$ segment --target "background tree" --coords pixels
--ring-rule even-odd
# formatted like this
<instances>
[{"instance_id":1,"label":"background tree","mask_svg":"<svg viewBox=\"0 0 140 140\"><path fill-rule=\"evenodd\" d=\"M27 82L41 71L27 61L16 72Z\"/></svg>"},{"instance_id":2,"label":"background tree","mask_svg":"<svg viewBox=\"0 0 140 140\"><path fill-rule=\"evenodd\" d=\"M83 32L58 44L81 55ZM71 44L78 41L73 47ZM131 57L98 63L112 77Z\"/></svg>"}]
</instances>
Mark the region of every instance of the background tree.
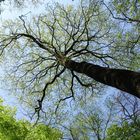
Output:
<instances>
[{"instance_id":1,"label":"background tree","mask_svg":"<svg viewBox=\"0 0 140 140\"><path fill-rule=\"evenodd\" d=\"M68 131L72 139L73 140L91 140L89 139L94 138L94 140L105 140L106 136L106 132L108 128L109 125L112 124L113 118L114 117L113 112L113 106L109 106L109 108L107 108L108 112L107 114L103 112L104 111L97 106L95 106L95 105L91 107L91 106L86 105L84 109L79 112L76 116L73 121L68 128L65 129ZM94 107L94 111L93 109Z\"/></svg>"},{"instance_id":2,"label":"background tree","mask_svg":"<svg viewBox=\"0 0 140 140\"><path fill-rule=\"evenodd\" d=\"M121 20L123 21L133 23L131 22L138 24L140 23L139 16L139 11L140 13L139 6L140 2L136 0L131 0L133 1L127 0L113 0L113 2L109 2L109 5L108 6L104 3L112 16L114 19Z\"/></svg>"},{"instance_id":3,"label":"background tree","mask_svg":"<svg viewBox=\"0 0 140 140\"><path fill-rule=\"evenodd\" d=\"M115 113L118 118L118 119L115 120L107 130L106 133L107 134L106 138L107 140L114 139L112 140L119 139L136 139L136 140L140 138L140 132L139 134L140 126L140 122L139 120L140 116L140 112L139 108L140 104L139 100L135 97L128 96L127 94L119 94L111 101L113 105L115 108Z\"/></svg>"},{"instance_id":4,"label":"background tree","mask_svg":"<svg viewBox=\"0 0 140 140\"><path fill-rule=\"evenodd\" d=\"M138 127L134 126L136 125L132 123L128 123L127 121L125 122L122 123L124 124L118 125L115 124L110 127L107 132L108 132L108 134L106 140L118 140L120 139L129 140L133 139L138 140L140 137L139 129L136 128Z\"/></svg>"},{"instance_id":5,"label":"background tree","mask_svg":"<svg viewBox=\"0 0 140 140\"><path fill-rule=\"evenodd\" d=\"M105 107L100 107L98 106L100 101L96 100L99 102L94 101L94 106L89 103L91 102L89 102L78 112L76 116L72 117L74 118L72 122L68 125L63 125L61 126L65 129L64 134L65 136L67 133L67 137L73 140L86 140L90 139L99 140L116 140L123 139L127 140L132 139L139 139L140 133L139 134L140 127L139 123L140 112L139 107L140 103L138 99L135 97L131 97L126 94L122 94L114 96L114 99L111 95L109 99L108 96L105 101L101 104ZM99 99L102 100L104 99Z\"/></svg>"},{"instance_id":6,"label":"background tree","mask_svg":"<svg viewBox=\"0 0 140 140\"><path fill-rule=\"evenodd\" d=\"M44 124L39 124L35 126L29 122L25 120L16 120L15 117L16 110L8 106L5 106L1 103L3 102L1 98L0 103L0 139L13 140L47 140L54 140L54 139L58 140L58 139L62 138L62 134L58 129L52 128L51 127Z\"/></svg>"}]
</instances>

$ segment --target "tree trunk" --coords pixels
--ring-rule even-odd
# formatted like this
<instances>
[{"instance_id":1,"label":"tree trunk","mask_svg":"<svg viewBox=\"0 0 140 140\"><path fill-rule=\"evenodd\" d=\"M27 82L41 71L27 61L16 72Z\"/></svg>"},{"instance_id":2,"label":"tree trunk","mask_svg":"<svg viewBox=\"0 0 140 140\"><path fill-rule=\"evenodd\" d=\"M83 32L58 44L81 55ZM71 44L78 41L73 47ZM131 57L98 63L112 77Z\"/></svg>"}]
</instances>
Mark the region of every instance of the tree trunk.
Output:
<instances>
[{"instance_id":1,"label":"tree trunk","mask_svg":"<svg viewBox=\"0 0 140 140\"><path fill-rule=\"evenodd\" d=\"M140 98L140 73L128 70L120 69L115 69L103 67L89 63L85 62L76 62L72 60L67 60L65 63L65 67L76 72L81 73L87 75L87 76L92 78L97 81L106 85L108 85L116 88L129 93L132 95L136 96L136 97Z\"/></svg>"}]
</instances>

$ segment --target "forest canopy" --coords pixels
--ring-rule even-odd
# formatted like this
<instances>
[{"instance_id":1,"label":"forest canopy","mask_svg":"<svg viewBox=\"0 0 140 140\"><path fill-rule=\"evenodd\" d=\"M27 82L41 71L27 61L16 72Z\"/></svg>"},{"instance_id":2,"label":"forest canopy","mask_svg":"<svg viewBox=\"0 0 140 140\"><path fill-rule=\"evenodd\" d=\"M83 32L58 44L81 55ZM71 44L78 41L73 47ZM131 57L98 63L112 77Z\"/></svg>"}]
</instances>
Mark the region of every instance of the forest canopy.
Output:
<instances>
[{"instance_id":1,"label":"forest canopy","mask_svg":"<svg viewBox=\"0 0 140 140\"><path fill-rule=\"evenodd\" d=\"M14 20L7 19L2 23L0 31L0 52L1 64L4 65L6 72L5 71L6 86L19 100L26 110L29 117L36 119L36 123L39 121L45 121L46 123L57 124L64 123L71 114L78 114L80 109L82 110L88 104L94 105L97 98L103 102L102 97L106 99L106 94L111 93L112 99L116 94L112 91L120 92L124 96L126 95L134 101L136 98L140 98L140 74L139 72L140 66L140 1L131 0L115 0L111 1L95 0L77 0L77 2L72 0L70 4L50 3L42 3L41 7L46 9L34 15L29 12L22 14ZM99 115L92 113L97 117L94 117L98 126L101 120ZM115 125L110 128L109 133L110 135L112 133L111 129L119 129L120 125ZM104 136L105 138L108 124L107 122L104 128L105 132ZM108 90L108 86L115 87L115 90ZM126 122L122 127L123 128L126 124L130 126L132 125ZM118 102L118 98L115 98L118 104L123 102ZM96 135L99 140L98 133L100 132L97 131ZM20 1L25 3L26 5L26 1ZM126 97L124 101L128 100Z\"/></svg>"},{"instance_id":2,"label":"forest canopy","mask_svg":"<svg viewBox=\"0 0 140 140\"><path fill-rule=\"evenodd\" d=\"M55 140L53 139L60 140L58 139L62 138L62 133L57 129L52 128L44 124L39 124L35 126L31 123L26 120L16 120L15 117L16 110L8 106L3 105L3 101L4 100L0 99L0 139L5 140L3 139L10 140L44 140Z\"/></svg>"}]
</instances>

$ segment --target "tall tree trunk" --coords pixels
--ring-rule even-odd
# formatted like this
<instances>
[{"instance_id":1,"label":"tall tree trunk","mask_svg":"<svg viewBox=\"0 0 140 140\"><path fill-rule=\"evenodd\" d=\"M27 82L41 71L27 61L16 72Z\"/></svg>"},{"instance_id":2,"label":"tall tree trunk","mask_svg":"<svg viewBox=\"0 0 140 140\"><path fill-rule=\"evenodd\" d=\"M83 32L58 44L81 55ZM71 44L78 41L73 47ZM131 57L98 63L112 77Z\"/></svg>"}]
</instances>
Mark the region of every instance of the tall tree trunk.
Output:
<instances>
[{"instance_id":1,"label":"tall tree trunk","mask_svg":"<svg viewBox=\"0 0 140 140\"><path fill-rule=\"evenodd\" d=\"M95 65L90 63L84 62L76 62L72 60L67 60L65 63L65 67L76 72L81 73L87 75L87 76L92 78L97 81L106 85L108 85L116 88L129 93L132 95L136 96L136 97L140 98L140 73L128 70L120 69L114 69L98 66L100 65Z\"/></svg>"}]
</instances>

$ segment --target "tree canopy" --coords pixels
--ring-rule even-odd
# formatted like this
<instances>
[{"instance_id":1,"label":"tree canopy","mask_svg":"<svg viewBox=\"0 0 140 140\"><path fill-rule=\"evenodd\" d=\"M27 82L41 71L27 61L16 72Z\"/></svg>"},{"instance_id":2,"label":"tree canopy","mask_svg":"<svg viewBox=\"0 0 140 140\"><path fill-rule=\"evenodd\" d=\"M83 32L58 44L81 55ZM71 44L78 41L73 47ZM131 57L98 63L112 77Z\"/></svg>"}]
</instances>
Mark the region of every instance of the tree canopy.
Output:
<instances>
[{"instance_id":1,"label":"tree canopy","mask_svg":"<svg viewBox=\"0 0 140 140\"><path fill-rule=\"evenodd\" d=\"M63 113L68 111L66 107L71 103L73 107L75 103L70 101L80 102L84 98L86 103L91 101L93 103L95 95L105 94L107 85L114 87L123 91L132 95L140 98L140 75L139 71L140 59L140 36L139 32L140 28L140 12L139 8L140 2L133 0L120 1L116 0L106 2L102 0L80 0L78 5L64 5L57 3L52 4L47 4L46 10L42 13L29 18L27 14L19 16L16 20L10 20L4 21L0 30L0 57L7 70L5 79L7 80L8 87L12 89L12 91L28 109L28 115L32 117L36 115L38 122L40 117L44 115L47 119L51 119L48 122L60 121L59 115L65 120ZM54 120L54 116L58 118L59 119Z\"/></svg>"},{"instance_id":2,"label":"tree canopy","mask_svg":"<svg viewBox=\"0 0 140 140\"><path fill-rule=\"evenodd\" d=\"M108 130L108 135L106 139L107 140L114 140L125 139L123 138L130 140L132 139L137 140L140 138L139 127L136 127L135 124L131 123L129 124L128 122L124 122L121 126L117 125L115 125L115 124L111 126Z\"/></svg>"},{"instance_id":3,"label":"tree canopy","mask_svg":"<svg viewBox=\"0 0 140 140\"><path fill-rule=\"evenodd\" d=\"M75 96L74 89L77 85L93 90L94 83L97 84L94 80L116 87L129 92L133 95L139 97L140 74L132 71L104 68L105 67L124 68L131 67L130 63L133 63L133 59L131 61L129 57L134 58L136 53L138 56L139 31L137 26L132 24L131 27L127 27L128 31L125 31L125 27L119 27L122 23L119 24L120 21L114 21L114 19L110 18L110 12L105 4L98 0L88 1L89 2L81 1L80 5L76 7L70 5L65 7L59 4L55 4L54 6L48 6L47 12L33 18L33 22L26 21L24 15L20 16L15 22L11 21L6 21L5 24L1 30L1 56L8 56L7 59L11 59L10 56L15 58L12 60L15 64L14 69L10 71L11 75L12 83L15 83L18 89L20 88L22 92L24 92L23 96L26 98L30 96L39 104L35 108L37 111L42 109L42 103L47 93L57 91L61 100L56 99L57 104L64 100ZM93 78L93 80L75 73L75 71L85 74ZM128 34L136 29L133 37ZM67 92L68 88L72 93ZM125 20L123 24L127 24ZM138 37L134 39L134 35ZM130 46L127 46L128 42Z\"/></svg>"},{"instance_id":4,"label":"tree canopy","mask_svg":"<svg viewBox=\"0 0 140 140\"><path fill-rule=\"evenodd\" d=\"M8 106L5 106L1 103L3 102L1 98L0 101L0 139L13 140L47 140L52 140L56 139L57 140L61 138L62 138L62 133L57 129L51 128L51 127L44 124L39 124L35 126L26 120L16 120L15 117L15 110Z\"/></svg>"}]
</instances>

